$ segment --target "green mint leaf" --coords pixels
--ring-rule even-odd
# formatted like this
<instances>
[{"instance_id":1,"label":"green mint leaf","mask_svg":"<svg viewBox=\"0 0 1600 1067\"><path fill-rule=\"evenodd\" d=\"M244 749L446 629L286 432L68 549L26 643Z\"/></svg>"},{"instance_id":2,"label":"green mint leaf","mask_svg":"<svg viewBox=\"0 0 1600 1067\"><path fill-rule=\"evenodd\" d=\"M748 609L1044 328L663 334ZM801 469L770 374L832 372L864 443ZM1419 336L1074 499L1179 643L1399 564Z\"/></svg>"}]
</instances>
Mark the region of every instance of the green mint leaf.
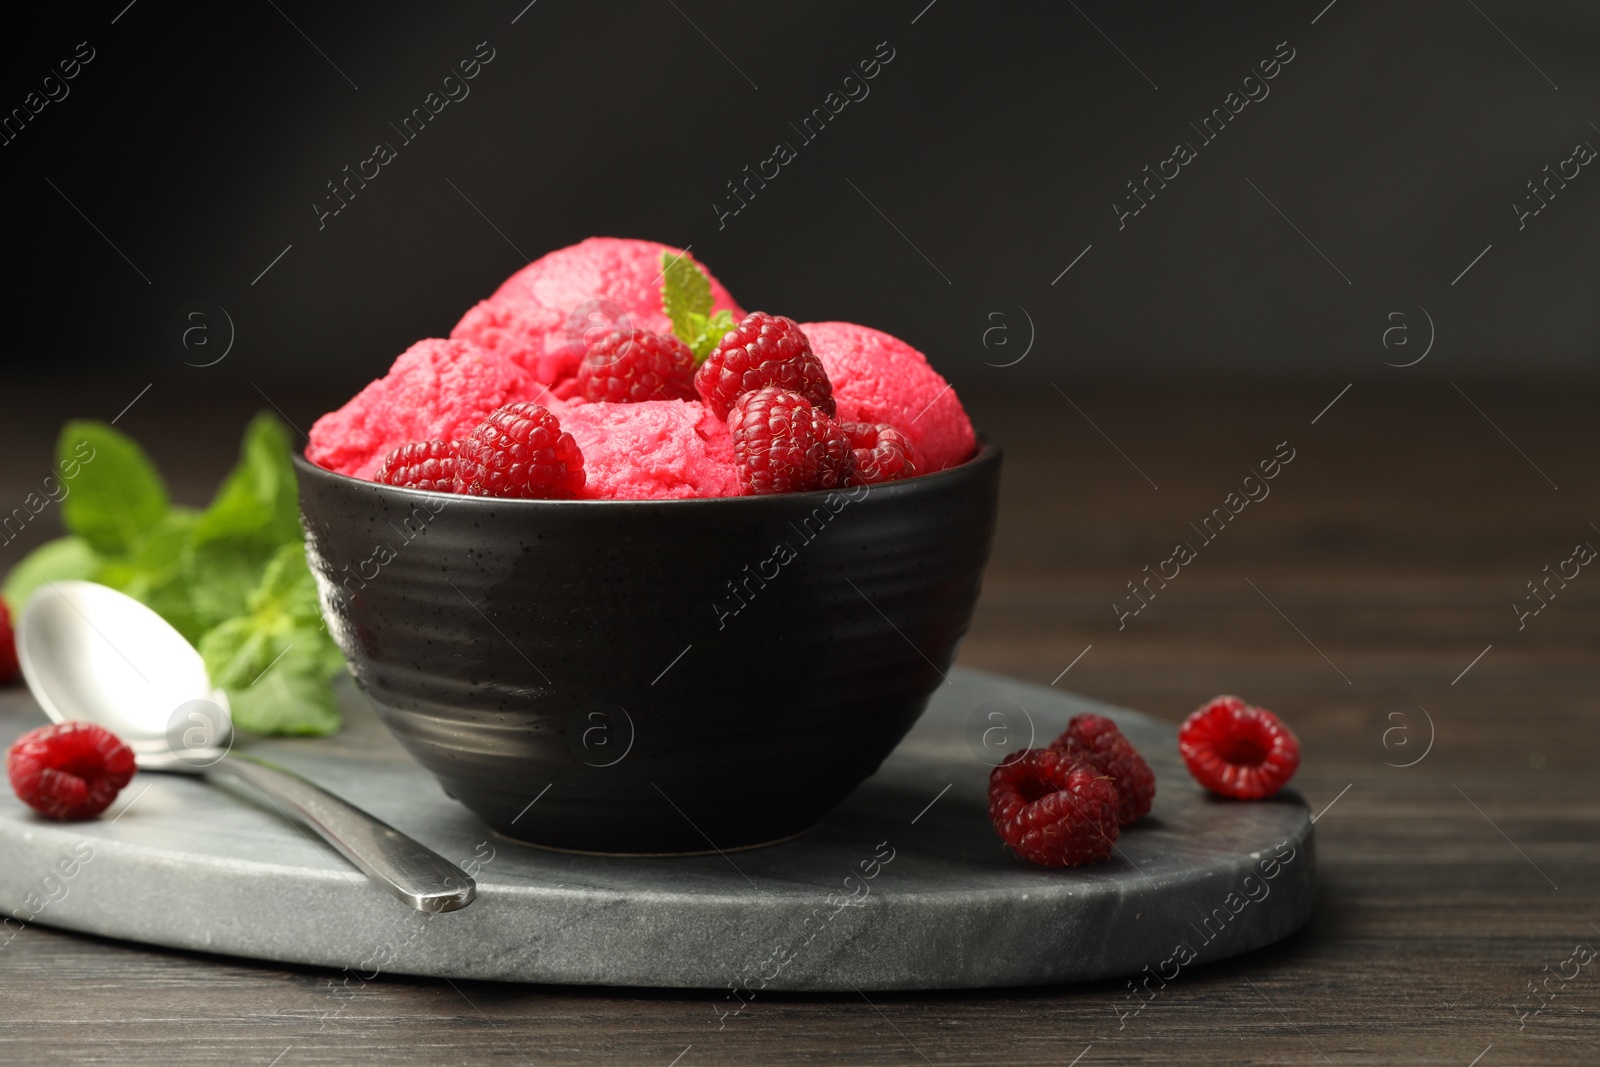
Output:
<instances>
[{"instance_id":1,"label":"green mint leaf","mask_svg":"<svg viewBox=\"0 0 1600 1067\"><path fill-rule=\"evenodd\" d=\"M246 613L249 597L261 572L261 553L257 547L239 542L223 540L208 542L203 549L191 549L184 558L182 579L189 591L190 603L197 625L204 631L229 619Z\"/></svg>"},{"instance_id":2,"label":"green mint leaf","mask_svg":"<svg viewBox=\"0 0 1600 1067\"><path fill-rule=\"evenodd\" d=\"M309 568L303 542L297 541L280 548L268 565L258 586L249 597L249 611L253 615L283 614L296 625L323 630L321 607L315 580ZM334 648L330 637L323 642L330 648Z\"/></svg>"},{"instance_id":3,"label":"green mint leaf","mask_svg":"<svg viewBox=\"0 0 1600 1067\"><path fill-rule=\"evenodd\" d=\"M246 536L279 546L301 540L296 479L292 461L292 445L287 427L273 415L263 412L254 418L245 430L238 463L225 479L196 529L197 542Z\"/></svg>"},{"instance_id":4,"label":"green mint leaf","mask_svg":"<svg viewBox=\"0 0 1600 1067\"><path fill-rule=\"evenodd\" d=\"M325 735L335 732L341 724L341 716L335 701L325 660L316 647L318 639L326 637L317 629L293 626L267 627L253 616L241 616L213 629L203 637L200 648L212 681L226 690L233 722L240 729L254 734Z\"/></svg>"},{"instance_id":5,"label":"green mint leaf","mask_svg":"<svg viewBox=\"0 0 1600 1067\"><path fill-rule=\"evenodd\" d=\"M245 433L238 464L223 482L210 506L200 515L194 527L184 564L194 612L205 629L247 612L249 595L257 586L268 563L284 545L302 541L289 433L278 419L265 413L254 418Z\"/></svg>"},{"instance_id":6,"label":"green mint leaf","mask_svg":"<svg viewBox=\"0 0 1600 1067\"><path fill-rule=\"evenodd\" d=\"M329 734L338 729L341 720L329 680L343 665L343 659L323 626L314 580L308 568L302 543L296 542L279 549L248 598L249 612L220 624L203 635L199 648L213 682L226 690L234 721L241 729L260 734Z\"/></svg>"},{"instance_id":7,"label":"green mint leaf","mask_svg":"<svg viewBox=\"0 0 1600 1067\"><path fill-rule=\"evenodd\" d=\"M15 618L34 591L50 582L72 580L90 580L96 576L103 560L81 537L68 536L45 543L32 550L11 569L5 580L3 594Z\"/></svg>"},{"instance_id":8,"label":"green mint leaf","mask_svg":"<svg viewBox=\"0 0 1600 1067\"><path fill-rule=\"evenodd\" d=\"M702 362L720 342L725 334L734 327L735 324L730 311L722 310L713 315L705 324L701 333L689 346L694 352L697 363Z\"/></svg>"},{"instance_id":9,"label":"green mint leaf","mask_svg":"<svg viewBox=\"0 0 1600 1067\"><path fill-rule=\"evenodd\" d=\"M71 491L61 502L63 522L69 532L80 536L94 551L111 557L130 553L140 538L160 521L168 509L168 494L159 474L140 446L108 424L82 419L66 423L57 444L58 469L70 480Z\"/></svg>"},{"instance_id":10,"label":"green mint leaf","mask_svg":"<svg viewBox=\"0 0 1600 1067\"><path fill-rule=\"evenodd\" d=\"M691 347L702 335L713 304L709 279L687 252L675 255L664 251L661 256L662 268L662 309L669 319L678 338Z\"/></svg>"},{"instance_id":11,"label":"green mint leaf","mask_svg":"<svg viewBox=\"0 0 1600 1067\"><path fill-rule=\"evenodd\" d=\"M154 610L191 642L196 642L209 626L196 610L188 577L188 553L200 514L191 508L173 507L159 523L142 537L129 554L121 558L106 560L94 578L139 600Z\"/></svg>"}]
</instances>

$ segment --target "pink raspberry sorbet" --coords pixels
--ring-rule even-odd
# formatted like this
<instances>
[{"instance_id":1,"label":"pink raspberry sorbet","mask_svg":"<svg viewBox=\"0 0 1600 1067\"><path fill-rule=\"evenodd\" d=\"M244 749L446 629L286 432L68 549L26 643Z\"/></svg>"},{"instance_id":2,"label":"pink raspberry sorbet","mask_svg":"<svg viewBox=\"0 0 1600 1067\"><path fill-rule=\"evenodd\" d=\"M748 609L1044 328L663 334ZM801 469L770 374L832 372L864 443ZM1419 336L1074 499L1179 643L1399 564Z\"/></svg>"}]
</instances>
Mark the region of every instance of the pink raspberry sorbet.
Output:
<instances>
[{"instance_id":1,"label":"pink raspberry sorbet","mask_svg":"<svg viewBox=\"0 0 1600 1067\"><path fill-rule=\"evenodd\" d=\"M683 255L683 250L651 241L595 237L547 254L513 274L488 298L467 312L453 330L450 337L475 342L520 364L540 383L554 384L573 376L584 353L584 330L606 330L616 325L670 334L672 325L661 310L661 254ZM729 310L736 321L746 314L713 276L710 281L715 310Z\"/></svg>"},{"instance_id":2,"label":"pink raspberry sorbet","mask_svg":"<svg viewBox=\"0 0 1600 1067\"><path fill-rule=\"evenodd\" d=\"M545 406L577 443L583 457L586 498L628 500L739 496L743 485L728 425L698 400L664 400L630 404L586 402L576 395L574 373L594 332L622 326L671 334L671 324L661 310L661 254L680 251L651 241L594 238L548 254L514 274L489 298L464 315L449 339L419 340L396 359L388 373L312 426L306 457L326 469L371 481L389 452L412 442L461 440L496 409L524 400ZM917 348L881 331L847 322L801 324L813 350L828 374L840 421L890 425L908 436L919 451L921 474L964 463L976 450L975 434L958 397ZM714 277L709 280L716 310L729 310L736 321L745 315Z\"/></svg>"},{"instance_id":3,"label":"pink raspberry sorbet","mask_svg":"<svg viewBox=\"0 0 1600 1067\"><path fill-rule=\"evenodd\" d=\"M413 441L460 439L499 406L522 400L537 400L543 388L520 366L467 340L423 339L397 357L387 376L372 382L340 409L323 416L311 428L307 458L321 467L371 481L387 452Z\"/></svg>"},{"instance_id":4,"label":"pink raspberry sorbet","mask_svg":"<svg viewBox=\"0 0 1600 1067\"><path fill-rule=\"evenodd\" d=\"M909 435L920 453L924 473L945 469L969 459L977 446L973 428L955 392L918 349L886 333L864 326L841 322L804 323L801 327L828 373L841 421L886 423Z\"/></svg>"}]
</instances>

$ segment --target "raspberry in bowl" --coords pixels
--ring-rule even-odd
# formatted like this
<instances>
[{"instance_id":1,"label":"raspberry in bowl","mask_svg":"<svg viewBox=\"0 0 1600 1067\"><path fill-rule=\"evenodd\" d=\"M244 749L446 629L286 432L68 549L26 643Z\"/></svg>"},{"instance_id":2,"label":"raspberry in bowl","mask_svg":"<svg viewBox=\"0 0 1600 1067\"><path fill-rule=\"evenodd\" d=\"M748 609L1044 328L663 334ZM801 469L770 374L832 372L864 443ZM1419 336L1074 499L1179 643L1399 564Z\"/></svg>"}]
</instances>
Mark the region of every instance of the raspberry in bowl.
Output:
<instances>
[{"instance_id":1,"label":"raspberry in bowl","mask_svg":"<svg viewBox=\"0 0 1600 1067\"><path fill-rule=\"evenodd\" d=\"M421 341L349 404L319 420L297 467L309 555L331 631L387 727L441 785L502 835L547 847L622 854L700 853L772 843L803 832L875 770L911 726L948 669L976 601L993 534L1001 457L998 445L976 437L955 393L912 346L863 325L803 323L742 309L683 252L648 242L594 239L531 263L464 318L452 339ZM617 320L609 330L568 330L575 309L600 307ZM711 372L687 377L681 348Z\"/></svg>"}]
</instances>

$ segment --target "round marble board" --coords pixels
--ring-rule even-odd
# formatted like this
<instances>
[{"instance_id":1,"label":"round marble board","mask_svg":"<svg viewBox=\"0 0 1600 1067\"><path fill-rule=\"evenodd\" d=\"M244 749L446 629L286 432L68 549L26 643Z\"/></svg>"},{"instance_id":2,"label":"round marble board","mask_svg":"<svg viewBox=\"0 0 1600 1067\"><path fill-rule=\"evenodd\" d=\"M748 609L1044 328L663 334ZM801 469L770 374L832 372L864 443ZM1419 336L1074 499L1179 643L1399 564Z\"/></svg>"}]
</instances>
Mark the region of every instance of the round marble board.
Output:
<instances>
[{"instance_id":1,"label":"round marble board","mask_svg":"<svg viewBox=\"0 0 1600 1067\"><path fill-rule=\"evenodd\" d=\"M1268 802L1230 802L1206 795L1183 769L1172 725L1070 694L959 668L935 694L924 717L882 767L809 834L770 848L689 857L627 858L566 854L519 845L492 834L398 749L353 685L342 686L347 728L333 739L252 742L249 749L332 788L466 868L479 882L477 902L459 912L425 916L404 906L244 784L141 773L100 820L65 825L36 818L6 789L0 805L0 909L7 918L0 944L35 923L163 946L338 968L368 979L374 972L532 982L731 989L730 1006L763 990L900 990L1039 984L1160 972L1235 955L1284 937L1308 919L1314 900L1314 849L1308 808L1291 789ZM1159 788L1151 816L1123 830L1110 861L1074 870L1040 869L1015 858L1001 843L986 817L987 775L1006 750L1047 743L1084 710L1111 715L1155 770ZM45 720L24 691L12 689L0 701L0 743Z\"/></svg>"}]
</instances>

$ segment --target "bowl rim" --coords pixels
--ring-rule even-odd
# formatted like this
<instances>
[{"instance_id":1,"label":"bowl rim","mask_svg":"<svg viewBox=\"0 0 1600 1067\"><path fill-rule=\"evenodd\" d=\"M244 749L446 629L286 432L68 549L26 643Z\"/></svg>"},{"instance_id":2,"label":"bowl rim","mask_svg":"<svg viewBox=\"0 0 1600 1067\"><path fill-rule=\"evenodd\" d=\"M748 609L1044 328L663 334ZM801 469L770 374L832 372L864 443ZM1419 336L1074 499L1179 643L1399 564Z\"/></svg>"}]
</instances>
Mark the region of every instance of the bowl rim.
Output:
<instances>
[{"instance_id":1,"label":"bowl rim","mask_svg":"<svg viewBox=\"0 0 1600 1067\"><path fill-rule=\"evenodd\" d=\"M320 466L306 457L304 448L297 449L292 457L297 472L349 487L366 487L381 494L419 501L438 500L475 507L520 508L555 507L567 509L677 506L724 507L752 507L779 501L821 501L827 497L864 488L863 499L886 491L892 496L908 495L970 477L985 469L997 466L1003 455L1003 448L993 436L979 430L975 435L978 447L971 457L951 467L906 479L860 486L776 494L711 497L621 499L536 499L485 497L393 486L340 473Z\"/></svg>"}]
</instances>

